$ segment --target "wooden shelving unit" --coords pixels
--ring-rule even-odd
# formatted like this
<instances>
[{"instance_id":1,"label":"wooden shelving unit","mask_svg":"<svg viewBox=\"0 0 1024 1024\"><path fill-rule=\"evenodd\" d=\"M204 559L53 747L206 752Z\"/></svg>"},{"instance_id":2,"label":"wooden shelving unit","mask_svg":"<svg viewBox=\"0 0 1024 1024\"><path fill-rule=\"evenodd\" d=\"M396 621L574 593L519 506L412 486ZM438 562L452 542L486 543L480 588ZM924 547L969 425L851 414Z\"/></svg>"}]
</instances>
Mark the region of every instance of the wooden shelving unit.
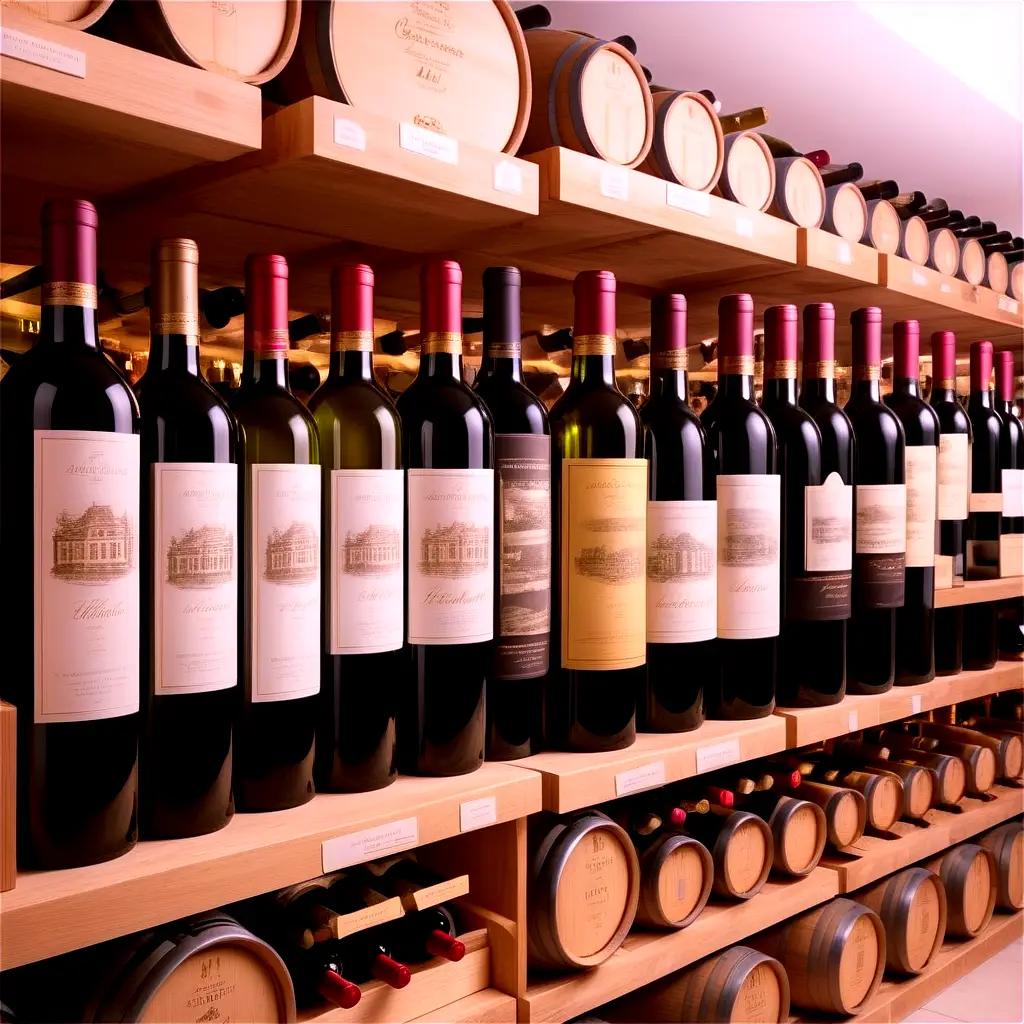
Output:
<instances>
[{"instance_id":1,"label":"wooden shelving unit","mask_svg":"<svg viewBox=\"0 0 1024 1024\"><path fill-rule=\"evenodd\" d=\"M935 608L944 608L989 601L1000 601L1015 598L1024 597L1024 577L1010 577L990 580L968 581L962 586L935 591Z\"/></svg>"},{"instance_id":2,"label":"wooden shelving unit","mask_svg":"<svg viewBox=\"0 0 1024 1024\"><path fill-rule=\"evenodd\" d=\"M486 988L474 994L452 1002L436 1010L413 1019L409 1024L516 1024L517 1003L515 997L493 988Z\"/></svg>"}]
</instances>

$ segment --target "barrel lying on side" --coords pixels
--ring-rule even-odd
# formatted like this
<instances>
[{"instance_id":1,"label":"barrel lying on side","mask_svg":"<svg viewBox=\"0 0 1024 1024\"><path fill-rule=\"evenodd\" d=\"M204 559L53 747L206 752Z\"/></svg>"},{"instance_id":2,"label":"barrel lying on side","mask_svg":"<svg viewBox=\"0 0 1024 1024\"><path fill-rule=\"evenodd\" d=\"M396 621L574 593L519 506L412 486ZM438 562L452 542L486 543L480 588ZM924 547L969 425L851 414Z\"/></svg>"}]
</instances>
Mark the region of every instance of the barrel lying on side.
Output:
<instances>
[{"instance_id":1,"label":"barrel lying on side","mask_svg":"<svg viewBox=\"0 0 1024 1024\"><path fill-rule=\"evenodd\" d=\"M773 863L773 836L767 823L756 815L745 811L731 812L713 807L710 813L690 815L686 823L686 831L709 849L714 865L713 891L716 895L728 899L748 899L760 891L768 877Z\"/></svg>"},{"instance_id":2,"label":"barrel lying on side","mask_svg":"<svg viewBox=\"0 0 1024 1024\"><path fill-rule=\"evenodd\" d=\"M654 131L652 148L638 169L698 191L708 191L718 183L724 160L724 148L722 128L712 104L701 93L656 89L652 92L654 109Z\"/></svg>"},{"instance_id":3,"label":"barrel lying on side","mask_svg":"<svg viewBox=\"0 0 1024 1024\"><path fill-rule=\"evenodd\" d=\"M886 934L886 968L904 974L918 974L925 968L942 943L945 935L947 910L945 888L940 878L933 872L920 867L911 867L893 875L878 884L857 892L854 898L875 912L881 920Z\"/></svg>"},{"instance_id":4,"label":"barrel lying on side","mask_svg":"<svg viewBox=\"0 0 1024 1024\"><path fill-rule=\"evenodd\" d=\"M713 883L714 869L711 853L695 839L680 833L669 833L660 838L643 852L640 858L641 885L636 921L649 927L678 929L690 924L700 913L708 901Z\"/></svg>"},{"instance_id":5,"label":"barrel lying on side","mask_svg":"<svg viewBox=\"0 0 1024 1024\"><path fill-rule=\"evenodd\" d=\"M973 843L962 843L924 866L939 875L946 890L947 904L947 936L959 938L973 938L987 926L993 914L997 896L998 874L995 858L988 849Z\"/></svg>"},{"instance_id":6,"label":"barrel lying on side","mask_svg":"<svg viewBox=\"0 0 1024 1024\"><path fill-rule=\"evenodd\" d=\"M758 133L751 131L741 131L724 136L724 162L723 171L715 191L723 197L752 209L764 211L771 205L776 189L776 173L775 164L768 146Z\"/></svg>"},{"instance_id":7,"label":"barrel lying on side","mask_svg":"<svg viewBox=\"0 0 1024 1024\"><path fill-rule=\"evenodd\" d=\"M776 185L769 212L800 227L813 228L820 227L825 216L826 202L825 189L818 168L805 156L775 157Z\"/></svg>"},{"instance_id":8,"label":"barrel lying on side","mask_svg":"<svg viewBox=\"0 0 1024 1024\"><path fill-rule=\"evenodd\" d=\"M43 20L69 28L83 30L95 24L106 12L114 0L62 0L58 3L51 0L9 0L4 6L11 6Z\"/></svg>"},{"instance_id":9,"label":"barrel lying on side","mask_svg":"<svg viewBox=\"0 0 1024 1024\"><path fill-rule=\"evenodd\" d=\"M781 795L767 821L772 832L774 843L773 870L793 876L806 875L816 867L823 853L827 830L824 811L812 801Z\"/></svg>"},{"instance_id":10,"label":"barrel lying on side","mask_svg":"<svg viewBox=\"0 0 1024 1024\"><path fill-rule=\"evenodd\" d=\"M805 778L797 790L795 795L818 805L825 814L827 842L832 847L840 850L850 846L862 837L867 821L865 799L859 791L810 780Z\"/></svg>"},{"instance_id":11,"label":"barrel lying on side","mask_svg":"<svg viewBox=\"0 0 1024 1024\"><path fill-rule=\"evenodd\" d=\"M978 841L994 858L997 874L997 893L996 904L1000 909L1012 912L1024 908L1024 824L1020 821L1013 821L1000 826L981 837Z\"/></svg>"}]
</instances>

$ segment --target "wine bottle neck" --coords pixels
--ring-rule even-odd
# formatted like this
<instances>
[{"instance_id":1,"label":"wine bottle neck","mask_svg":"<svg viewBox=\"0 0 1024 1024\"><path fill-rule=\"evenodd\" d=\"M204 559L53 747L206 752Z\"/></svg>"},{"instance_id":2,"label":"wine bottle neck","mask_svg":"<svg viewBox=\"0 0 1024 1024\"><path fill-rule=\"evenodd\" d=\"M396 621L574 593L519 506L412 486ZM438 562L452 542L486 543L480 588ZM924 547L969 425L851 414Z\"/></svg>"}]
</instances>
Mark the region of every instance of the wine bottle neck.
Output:
<instances>
[{"instance_id":1,"label":"wine bottle neck","mask_svg":"<svg viewBox=\"0 0 1024 1024\"><path fill-rule=\"evenodd\" d=\"M614 355L578 355L574 353L573 357L571 374L573 382L580 385L593 386L615 386Z\"/></svg>"},{"instance_id":2,"label":"wine bottle neck","mask_svg":"<svg viewBox=\"0 0 1024 1024\"><path fill-rule=\"evenodd\" d=\"M99 348L97 324L97 312L95 308L71 305L42 305L40 336L41 340L76 346L84 346L95 349Z\"/></svg>"},{"instance_id":3,"label":"wine bottle neck","mask_svg":"<svg viewBox=\"0 0 1024 1024\"><path fill-rule=\"evenodd\" d=\"M796 379L791 377L779 377L777 378L766 378L763 387L764 401L796 406Z\"/></svg>"},{"instance_id":4,"label":"wine bottle neck","mask_svg":"<svg viewBox=\"0 0 1024 1024\"><path fill-rule=\"evenodd\" d=\"M373 379L373 369L372 352L352 350L333 350L330 355L328 379L332 380L357 381L369 381Z\"/></svg>"},{"instance_id":5,"label":"wine bottle neck","mask_svg":"<svg viewBox=\"0 0 1024 1024\"><path fill-rule=\"evenodd\" d=\"M288 359L286 353L264 353L247 350L243 355L242 388L279 389L288 390Z\"/></svg>"},{"instance_id":6,"label":"wine bottle neck","mask_svg":"<svg viewBox=\"0 0 1024 1024\"><path fill-rule=\"evenodd\" d=\"M893 392L899 394L904 394L919 398L921 397L921 393L920 384L918 378L902 377L898 377L893 379Z\"/></svg>"},{"instance_id":7,"label":"wine bottle neck","mask_svg":"<svg viewBox=\"0 0 1024 1024\"><path fill-rule=\"evenodd\" d=\"M994 408L992 391L985 389L972 390L969 399L969 407L978 407L992 409Z\"/></svg>"},{"instance_id":8,"label":"wine bottle neck","mask_svg":"<svg viewBox=\"0 0 1024 1024\"><path fill-rule=\"evenodd\" d=\"M876 377L872 377L867 379L855 379L851 387L851 397L855 397L859 399L877 403L881 403L880 380Z\"/></svg>"},{"instance_id":9,"label":"wine bottle neck","mask_svg":"<svg viewBox=\"0 0 1024 1024\"><path fill-rule=\"evenodd\" d=\"M933 386L930 396L930 404L934 405L939 404L957 404L958 400L955 388L945 387L941 383L937 386Z\"/></svg>"},{"instance_id":10,"label":"wine bottle neck","mask_svg":"<svg viewBox=\"0 0 1024 1024\"><path fill-rule=\"evenodd\" d=\"M823 401L836 405L835 381L833 377L809 377L805 375L803 379L800 395L802 404L810 400Z\"/></svg>"},{"instance_id":11,"label":"wine bottle neck","mask_svg":"<svg viewBox=\"0 0 1024 1024\"><path fill-rule=\"evenodd\" d=\"M1011 400L999 399L996 404L997 411L1006 416L1010 416L1013 415L1012 408L1012 404Z\"/></svg>"},{"instance_id":12,"label":"wine bottle neck","mask_svg":"<svg viewBox=\"0 0 1024 1024\"><path fill-rule=\"evenodd\" d=\"M481 375L485 377L522 382L522 362L520 354L510 354L507 346L503 346L497 351L485 342L481 370Z\"/></svg>"},{"instance_id":13,"label":"wine bottle neck","mask_svg":"<svg viewBox=\"0 0 1024 1024\"><path fill-rule=\"evenodd\" d=\"M450 378L458 381L462 381L462 357L461 352L426 352L421 354L419 374L423 376L438 379Z\"/></svg>"},{"instance_id":14,"label":"wine bottle neck","mask_svg":"<svg viewBox=\"0 0 1024 1024\"><path fill-rule=\"evenodd\" d=\"M753 376L748 374L719 374L719 394L728 397L740 397L752 401L754 400L754 391Z\"/></svg>"},{"instance_id":15,"label":"wine bottle neck","mask_svg":"<svg viewBox=\"0 0 1024 1024\"><path fill-rule=\"evenodd\" d=\"M194 376L199 376L198 344L196 339L191 339L184 335L152 334L147 370L184 372Z\"/></svg>"},{"instance_id":16,"label":"wine bottle neck","mask_svg":"<svg viewBox=\"0 0 1024 1024\"><path fill-rule=\"evenodd\" d=\"M651 396L669 399L676 399L684 402L688 401L688 389L686 371L679 369L662 368L653 370L651 377Z\"/></svg>"}]
</instances>

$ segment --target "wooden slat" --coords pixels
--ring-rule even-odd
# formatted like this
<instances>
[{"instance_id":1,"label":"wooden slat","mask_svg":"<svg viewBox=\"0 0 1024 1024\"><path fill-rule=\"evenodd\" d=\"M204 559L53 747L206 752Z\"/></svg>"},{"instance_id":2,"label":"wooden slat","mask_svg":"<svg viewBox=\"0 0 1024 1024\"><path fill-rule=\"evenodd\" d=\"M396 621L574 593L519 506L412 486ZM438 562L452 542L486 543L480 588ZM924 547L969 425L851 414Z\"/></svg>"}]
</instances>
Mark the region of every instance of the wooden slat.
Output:
<instances>
[{"instance_id":1,"label":"wooden slat","mask_svg":"<svg viewBox=\"0 0 1024 1024\"><path fill-rule=\"evenodd\" d=\"M989 601L996 601L1024 597L1024 577L1010 577L1001 579L968 581L961 586L936 590L935 595L935 608L945 608Z\"/></svg>"}]
</instances>

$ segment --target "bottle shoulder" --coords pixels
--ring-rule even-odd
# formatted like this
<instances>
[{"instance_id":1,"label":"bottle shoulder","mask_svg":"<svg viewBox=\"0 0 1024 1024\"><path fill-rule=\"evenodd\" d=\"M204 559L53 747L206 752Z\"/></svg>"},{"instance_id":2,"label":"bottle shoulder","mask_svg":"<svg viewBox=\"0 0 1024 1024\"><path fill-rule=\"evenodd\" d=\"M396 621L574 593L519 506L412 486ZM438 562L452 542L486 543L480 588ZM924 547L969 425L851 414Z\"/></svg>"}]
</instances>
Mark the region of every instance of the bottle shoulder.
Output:
<instances>
[{"instance_id":1,"label":"bottle shoulder","mask_svg":"<svg viewBox=\"0 0 1024 1024\"><path fill-rule=\"evenodd\" d=\"M640 419L645 428L655 433L659 433L666 430L697 434L703 439L705 431L698 416L689 404L680 398L668 398L658 395L652 395L639 410Z\"/></svg>"},{"instance_id":2,"label":"bottle shoulder","mask_svg":"<svg viewBox=\"0 0 1024 1024\"><path fill-rule=\"evenodd\" d=\"M375 381L361 380L348 381L338 378L327 378L309 399L308 409L318 423L333 419L345 420L357 418L361 415L384 416L398 421L398 411L393 400Z\"/></svg>"},{"instance_id":3,"label":"bottle shoulder","mask_svg":"<svg viewBox=\"0 0 1024 1024\"><path fill-rule=\"evenodd\" d=\"M472 390L484 403L492 419L496 433L523 433L546 434L550 432L548 412L542 401L523 383L508 377L489 376L478 377Z\"/></svg>"},{"instance_id":4,"label":"bottle shoulder","mask_svg":"<svg viewBox=\"0 0 1024 1024\"><path fill-rule=\"evenodd\" d=\"M907 435L907 440L917 444L937 444L940 427L938 417L933 408L918 396L901 392L893 392L884 397L884 405L897 415Z\"/></svg>"},{"instance_id":5,"label":"bottle shoulder","mask_svg":"<svg viewBox=\"0 0 1024 1024\"><path fill-rule=\"evenodd\" d=\"M413 415L426 420L449 416L477 415L490 425L491 417L485 403L470 387L460 380L418 375L399 397L397 404L398 411L403 420Z\"/></svg>"}]
</instances>

